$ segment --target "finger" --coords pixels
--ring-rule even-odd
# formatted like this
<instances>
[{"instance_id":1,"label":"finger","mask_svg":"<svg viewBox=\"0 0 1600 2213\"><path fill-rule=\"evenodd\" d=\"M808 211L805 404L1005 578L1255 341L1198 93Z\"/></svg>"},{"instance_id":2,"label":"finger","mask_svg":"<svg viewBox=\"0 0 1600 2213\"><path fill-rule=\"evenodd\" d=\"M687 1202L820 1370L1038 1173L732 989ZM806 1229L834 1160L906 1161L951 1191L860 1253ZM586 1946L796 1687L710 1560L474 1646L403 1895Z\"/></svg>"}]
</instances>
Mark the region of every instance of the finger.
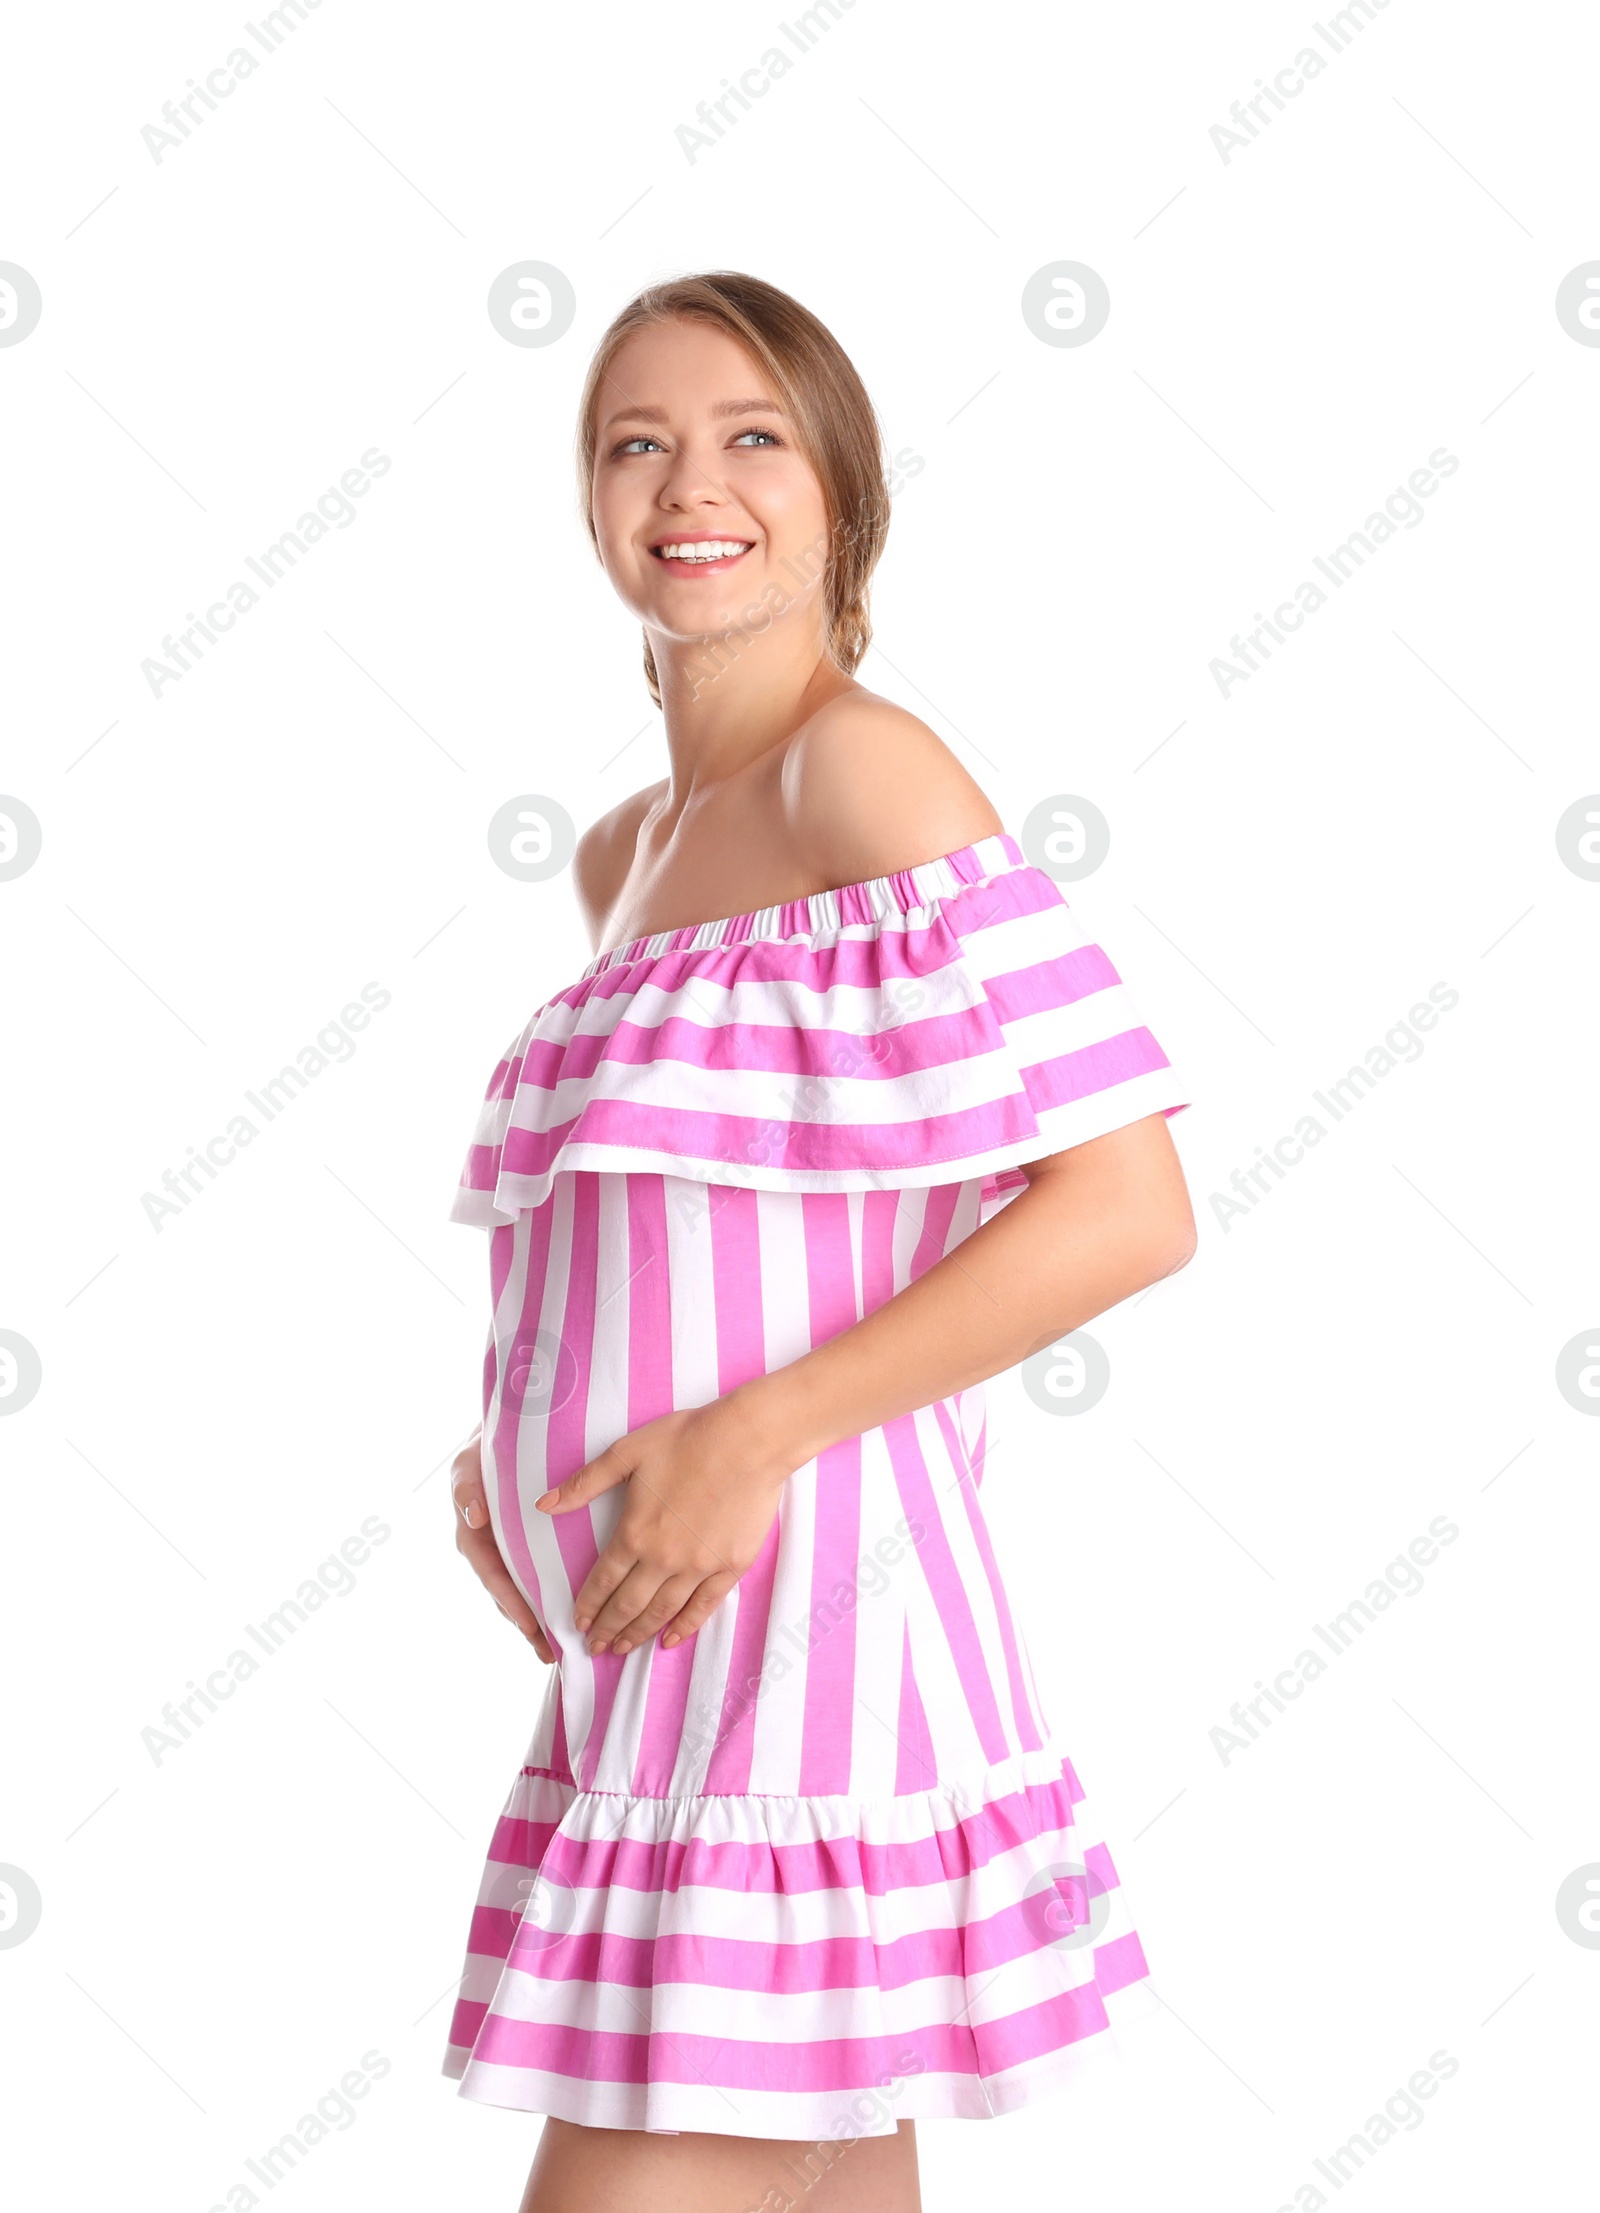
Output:
<instances>
[{"instance_id":1,"label":"finger","mask_svg":"<svg viewBox=\"0 0 1600 2213\"><path fill-rule=\"evenodd\" d=\"M489 1518L480 1457L475 1443L456 1459L452 1472L452 1492L456 1508L466 1526L474 1530L485 1528Z\"/></svg>"},{"instance_id":2,"label":"finger","mask_svg":"<svg viewBox=\"0 0 1600 2213\"><path fill-rule=\"evenodd\" d=\"M595 1616L588 1634L588 1650L596 1654L605 1649L610 1640L622 1633L649 1604L665 1578L660 1568L636 1561Z\"/></svg>"},{"instance_id":3,"label":"finger","mask_svg":"<svg viewBox=\"0 0 1600 2213\"><path fill-rule=\"evenodd\" d=\"M503 1615L512 1623L534 1648L540 1659L546 1664L556 1664L556 1656L543 1626L509 1578L502 1581L485 1578L486 1585Z\"/></svg>"},{"instance_id":4,"label":"finger","mask_svg":"<svg viewBox=\"0 0 1600 2213\"><path fill-rule=\"evenodd\" d=\"M562 1483L540 1495L535 1501L536 1507L549 1514L565 1512L589 1503L597 1496L627 1480L632 1471L616 1447L612 1446L564 1479Z\"/></svg>"},{"instance_id":5,"label":"finger","mask_svg":"<svg viewBox=\"0 0 1600 2213\"><path fill-rule=\"evenodd\" d=\"M692 1597L700 1579L692 1571L668 1578L628 1624L612 1639L611 1648L619 1657L635 1646L650 1642Z\"/></svg>"},{"instance_id":6,"label":"finger","mask_svg":"<svg viewBox=\"0 0 1600 2213\"><path fill-rule=\"evenodd\" d=\"M638 1562L633 1554L618 1547L616 1538L602 1551L574 1598L574 1624L580 1633L586 1633L603 1607Z\"/></svg>"},{"instance_id":7,"label":"finger","mask_svg":"<svg viewBox=\"0 0 1600 2213\"><path fill-rule=\"evenodd\" d=\"M669 1622L662 1634L661 1641L664 1648L671 1648L696 1632L717 1608L740 1578L729 1571L720 1570L703 1580L674 1620Z\"/></svg>"},{"instance_id":8,"label":"finger","mask_svg":"<svg viewBox=\"0 0 1600 2213\"><path fill-rule=\"evenodd\" d=\"M555 1664L556 1657L544 1630L509 1571L490 1530L471 1532L458 1531L458 1547L503 1614L533 1643L541 1659L548 1664Z\"/></svg>"}]
</instances>

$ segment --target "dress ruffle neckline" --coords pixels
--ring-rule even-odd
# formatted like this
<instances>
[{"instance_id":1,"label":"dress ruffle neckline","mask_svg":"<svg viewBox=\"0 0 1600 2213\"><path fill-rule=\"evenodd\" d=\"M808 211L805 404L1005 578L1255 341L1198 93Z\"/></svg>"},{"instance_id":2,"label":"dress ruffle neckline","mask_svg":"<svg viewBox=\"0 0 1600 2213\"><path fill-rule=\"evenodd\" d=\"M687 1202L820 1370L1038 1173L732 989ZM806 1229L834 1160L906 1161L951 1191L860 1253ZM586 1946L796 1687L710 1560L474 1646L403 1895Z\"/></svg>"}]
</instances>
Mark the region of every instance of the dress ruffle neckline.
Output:
<instances>
[{"instance_id":1,"label":"dress ruffle neckline","mask_svg":"<svg viewBox=\"0 0 1600 2213\"><path fill-rule=\"evenodd\" d=\"M1152 1113L1177 1113L1187 1102L1179 1077L1133 1007L1115 967L1080 928L1058 885L1003 831L911 868L733 916L635 938L594 957L580 976L537 1008L494 1068L451 1213L453 1220L492 1229L545 1202L561 1172L640 1171L773 1190L835 1192L983 1181L984 1204L1000 1204L1024 1185L1019 1166Z\"/></svg>"}]
</instances>

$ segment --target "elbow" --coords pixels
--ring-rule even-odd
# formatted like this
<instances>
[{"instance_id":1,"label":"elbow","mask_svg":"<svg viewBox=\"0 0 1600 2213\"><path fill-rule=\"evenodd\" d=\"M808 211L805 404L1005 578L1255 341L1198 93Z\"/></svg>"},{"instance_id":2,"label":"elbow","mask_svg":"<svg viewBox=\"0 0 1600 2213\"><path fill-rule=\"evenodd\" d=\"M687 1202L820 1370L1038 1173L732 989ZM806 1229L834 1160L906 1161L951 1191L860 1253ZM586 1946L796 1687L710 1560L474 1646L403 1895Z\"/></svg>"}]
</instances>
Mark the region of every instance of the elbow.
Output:
<instances>
[{"instance_id":1,"label":"elbow","mask_svg":"<svg viewBox=\"0 0 1600 2213\"><path fill-rule=\"evenodd\" d=\"M1163 1209L1158 1217L1148 1224L1141 1245L1143 1284L1152 1284L1178 1272L1194 1257L1198 1246L1197 1226L1185 1193L1181 1205Z\"/></svg>"}]
</instances>

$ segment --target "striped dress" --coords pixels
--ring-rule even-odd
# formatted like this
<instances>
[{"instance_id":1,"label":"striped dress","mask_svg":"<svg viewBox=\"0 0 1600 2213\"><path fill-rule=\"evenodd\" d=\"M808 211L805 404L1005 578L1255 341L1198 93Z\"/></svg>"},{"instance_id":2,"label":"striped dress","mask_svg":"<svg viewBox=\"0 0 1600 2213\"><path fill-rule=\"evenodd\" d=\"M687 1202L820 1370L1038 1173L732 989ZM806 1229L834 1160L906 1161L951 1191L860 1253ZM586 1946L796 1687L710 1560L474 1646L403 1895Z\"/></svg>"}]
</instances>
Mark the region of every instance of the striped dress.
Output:
<instances>
[{"instance_id":1,"label":"striped dress","mask_svg":"<svg viewBox=\"0 0 1600 2213\"><path fill-rule=\"evenodd\" d=\"M628 1431L793 1361L891 1299L1026 1187L1017 1166L1185 1102L1178 1079L1104 953L1081 934L1057 886L1002 832L913 868L736 917L644 936L601 955L530 1018L494 1071L451 1217L488 1230L492 1315L484 1374L483 1463L492 1528L505 1561L558 1651L532 1738L490 1840L444 2065L467 2098L602 2126L813 2140L890 2133L902 2118L1002 2113L1073 2078L1088 2050L1115 2047L1114 2022L1147 1968L1109 1853L1042 1708L981 1511L986 1419L978 1386L830 1446L791 1474L760 1556L706 1624L685 1643L590 1656L573 1624L573 1598L623 1510L625 1485L564 1517L539 1515L532 1501Z\"/></svg>"}]
</instances>

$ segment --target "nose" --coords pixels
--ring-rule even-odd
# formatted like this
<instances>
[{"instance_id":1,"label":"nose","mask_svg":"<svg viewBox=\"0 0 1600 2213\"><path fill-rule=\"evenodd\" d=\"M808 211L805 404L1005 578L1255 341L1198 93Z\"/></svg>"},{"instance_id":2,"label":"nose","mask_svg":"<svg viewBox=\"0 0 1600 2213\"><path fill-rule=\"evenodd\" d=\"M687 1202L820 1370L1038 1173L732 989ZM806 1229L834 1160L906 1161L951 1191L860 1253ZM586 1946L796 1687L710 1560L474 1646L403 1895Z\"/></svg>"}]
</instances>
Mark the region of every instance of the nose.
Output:
<instances>
[{"instance_id":1,"label":"nose","mask_svg":"<svg viewBox=\"0 0 1600 2213\"><path fill-rule=\"evenodd\" d=\"M676 456L660 488L659 501L665 509L684 510L726 506L729 502L725 487L719 482L707 458L686 446Z\"/></svg>"}]
</instances>

